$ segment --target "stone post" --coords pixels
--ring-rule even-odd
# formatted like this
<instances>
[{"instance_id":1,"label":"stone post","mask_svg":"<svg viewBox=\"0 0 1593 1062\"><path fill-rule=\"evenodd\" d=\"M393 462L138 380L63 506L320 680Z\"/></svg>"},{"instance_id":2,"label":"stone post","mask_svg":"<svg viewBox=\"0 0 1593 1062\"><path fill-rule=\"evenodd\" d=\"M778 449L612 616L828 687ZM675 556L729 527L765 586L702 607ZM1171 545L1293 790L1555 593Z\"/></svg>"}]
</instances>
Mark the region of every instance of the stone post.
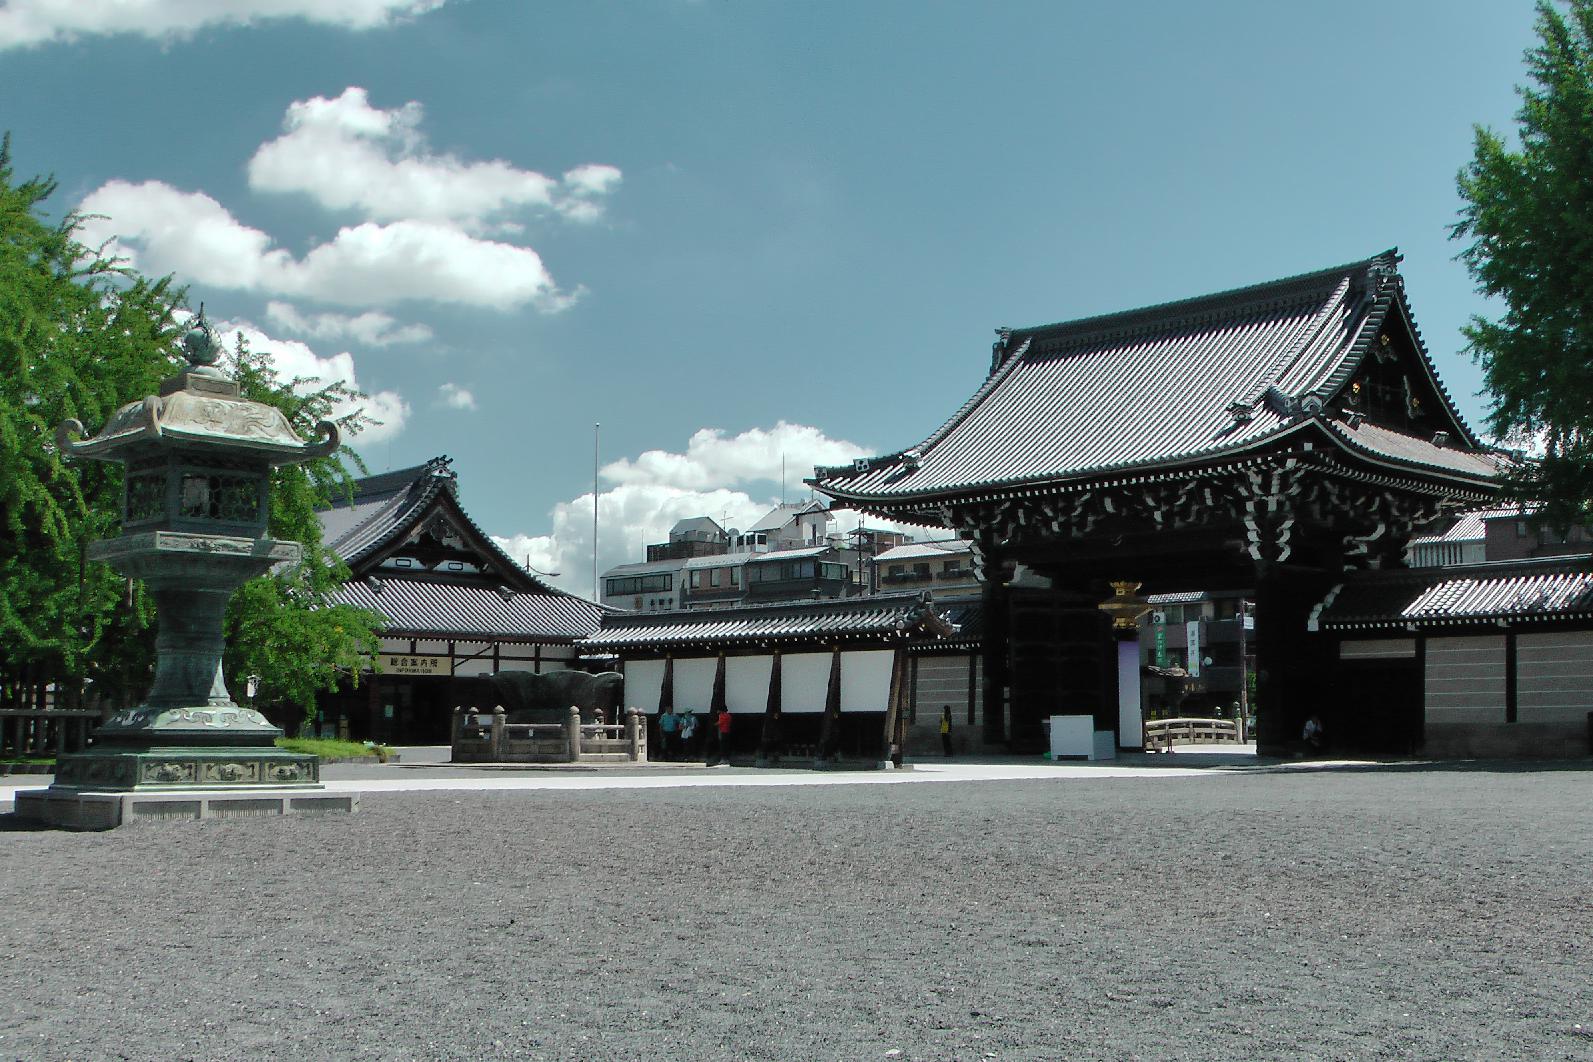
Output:
<instances>
[{"instance_id":1,"label":"stone post","mask_svg":"<svg viewBox=\"0 0 1593 1062\"><path fill-rule=\"evenodd\" d=\"M502 705L495 705L492 712L490 735L490 755L494 761L503 761L503 753L506 736L506 711Z\"/></svg>"},{"instance_id":2,"label":"stone post","mask_svg":"<svg viewBox=\"0 0 1593 1062\"><path fill-rule=\"evenodd\" d=\"M643 757L640 739L641 727L638 710L633 707L626 710L625 716L626 734L630 760L634 762L640 761Z\"/></svg>"},{"instance_id":3,"label":"stone post","mask_svg":"<svg viewBox=\"0 0 1593 1062\"><path fill-rule=\"evenodd\" d=\"M577 706L572 705L568 710L567 729L568 753L569 762L575 763L580 761L581 751L581 727L580 712Z\"/></svg>"}]
</instances>

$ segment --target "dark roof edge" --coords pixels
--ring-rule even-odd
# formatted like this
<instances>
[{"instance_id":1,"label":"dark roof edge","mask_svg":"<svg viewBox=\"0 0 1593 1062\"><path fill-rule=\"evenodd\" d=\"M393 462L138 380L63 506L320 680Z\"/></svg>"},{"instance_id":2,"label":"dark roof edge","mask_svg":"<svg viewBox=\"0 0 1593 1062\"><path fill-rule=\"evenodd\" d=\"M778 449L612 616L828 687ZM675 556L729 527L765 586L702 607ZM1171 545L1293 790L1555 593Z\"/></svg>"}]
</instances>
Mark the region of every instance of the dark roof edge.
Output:
<instances>
[{"instance_id":1,"label":"dark roof edge","mask_svg":"<svg viewBox=\"0 0 1593 1062\"><path fill-rule=\"evenodd\" d=\"M1129 330L1142 324L1172 325L1181 319L1249 305L1304 296L1311 293L1325 280L1365 273L1380 262L1393 268L1402 258L1396 247L1362 260L1287 277L1177 300L1029 328L1013 329L1013 336L1048 340L1065 336L1083 338L1096 334Z\"/></svg>"}]
</instances>

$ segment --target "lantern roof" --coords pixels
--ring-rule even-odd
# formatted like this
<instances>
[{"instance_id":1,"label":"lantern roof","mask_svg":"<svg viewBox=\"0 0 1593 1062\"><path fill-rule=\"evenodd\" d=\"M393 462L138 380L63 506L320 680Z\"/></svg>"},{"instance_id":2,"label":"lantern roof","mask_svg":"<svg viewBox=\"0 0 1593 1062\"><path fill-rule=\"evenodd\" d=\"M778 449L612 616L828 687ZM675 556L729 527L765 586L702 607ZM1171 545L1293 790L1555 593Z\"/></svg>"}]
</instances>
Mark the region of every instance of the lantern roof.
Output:
<instances>
[{"instance_id":1,"label":"lantern roof","mask_svg":"<svg viewBox=\"0 0 1593 1062\"><path fill-rule=\"evenodd\" d=\"M57 428L57 442L64 456L122 463L152 449L208 449L260 455L271 465L298 463L327 455L336 450L341 440L338 426L329 420L318 423L316 441L300 439L285 415L274 407L241 397L239 385L213 366L213 340L201 316L183 340L190 367L162 383L158 393L121 406L94 437L83 440L84 426L75 419L65 421Z\"/></svg>"}]
</instances>

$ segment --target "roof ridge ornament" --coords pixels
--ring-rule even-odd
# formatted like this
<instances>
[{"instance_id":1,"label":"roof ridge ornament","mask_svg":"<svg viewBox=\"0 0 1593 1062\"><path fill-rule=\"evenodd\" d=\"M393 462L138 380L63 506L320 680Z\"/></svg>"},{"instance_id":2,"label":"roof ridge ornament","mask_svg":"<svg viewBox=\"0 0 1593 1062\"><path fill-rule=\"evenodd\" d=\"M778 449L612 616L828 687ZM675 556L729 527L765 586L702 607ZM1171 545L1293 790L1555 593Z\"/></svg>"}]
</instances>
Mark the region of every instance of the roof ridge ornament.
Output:
<instances>
[{"instance_id":1,"label":"roof ridge ornament","mask_svg":"<svg viewBox=\"0 0 1593 1062\"><path fill-rule=\"evenodd\" d=\"M995 330L997 338L992 345L992 354L990 367L987 375L993 375L1005 360L1009 350L1010 342L1013 331L1011 327L1003 325Z\"/></svg>"}]
</instances>

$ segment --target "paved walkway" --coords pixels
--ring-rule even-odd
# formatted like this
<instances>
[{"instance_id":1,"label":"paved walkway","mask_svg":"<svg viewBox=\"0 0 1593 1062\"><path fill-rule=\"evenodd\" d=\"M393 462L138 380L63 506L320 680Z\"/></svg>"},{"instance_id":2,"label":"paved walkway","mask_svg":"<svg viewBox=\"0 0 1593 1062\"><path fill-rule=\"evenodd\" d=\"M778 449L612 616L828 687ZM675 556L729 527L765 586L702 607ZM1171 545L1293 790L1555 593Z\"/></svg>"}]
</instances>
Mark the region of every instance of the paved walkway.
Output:
<instances>
[{"instance_id":1,"label":"paved walkway","mask_svg":"<svg viewBox=\"0 0 1593 1062\"><path fill-rule=\"evenodd\" d=\"M1068 781L1149 778L1173 779L1250 773L1255 770L1317 769L1350 765L1356 761L1315 761L1293 762L1258 759L1253 751L1236 746L1219 751L1209 746L1180 750L1173 756L1128 755L1114 761L1055 763L1027 758L931 760L912 764L905 770L816 771L803 767L763 769L679 763L597 765L457 766L448 763L446 746L400 748L400 762L391 764L330 764L323 767L323 781L328 791L341 792L398 793L402 792L645 789L696 787L762 787L912 784L1035 780ZM13 777L0 786L0 812L11 810L16 790L46 787L52 779L48 775Z\"/></svg>"}]
</instances>

